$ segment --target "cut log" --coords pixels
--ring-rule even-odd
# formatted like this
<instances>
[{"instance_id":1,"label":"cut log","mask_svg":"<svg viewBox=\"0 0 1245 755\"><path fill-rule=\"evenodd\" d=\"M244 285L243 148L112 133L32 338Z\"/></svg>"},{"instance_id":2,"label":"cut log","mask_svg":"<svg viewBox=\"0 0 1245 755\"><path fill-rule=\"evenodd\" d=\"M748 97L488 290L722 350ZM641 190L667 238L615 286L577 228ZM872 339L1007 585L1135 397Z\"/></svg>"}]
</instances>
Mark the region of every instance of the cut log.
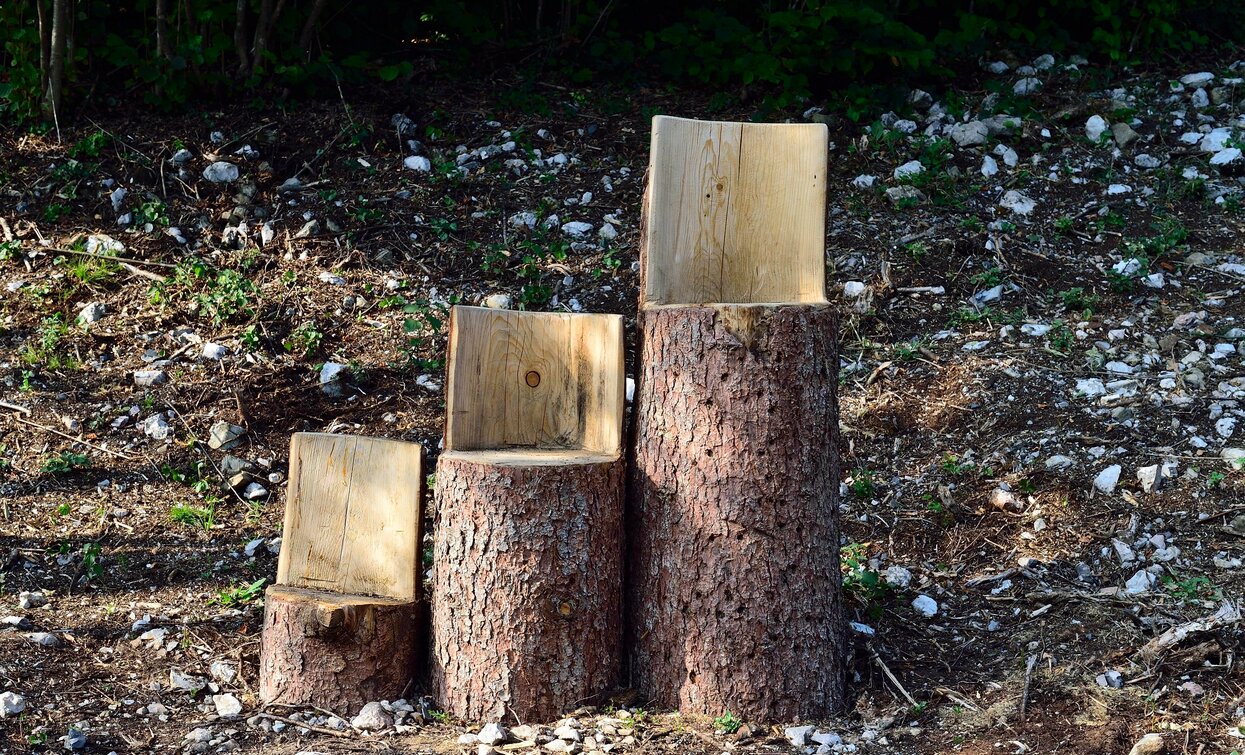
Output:
<instances>
[{"instance_id":1,"label":"cut log","mask_svg":"<svg viewBox=\"0 0 1245 755\"><path fill-rule=\"evenodd\" d=\"M432 679L434 695L447 712L467 720L549 721L619 686L620 674L622 556L622 461L617 456L561 451L446 452L438 461L436 483L438 507L434 551L432 623L433 644Z\"/></svg>"},{"instance_id":2,"label":"cut log","mask_svg":"<svg viewBox=\"0 0 1245 755\"><path fill-rule=\"evenodd\" d=\"M720 305L642 308L640 369L635 404L635 458L630 481L628 630L633 678L642 698L689 714L718 715L727 709L757 721L788 721L824 717L841 710L845 700L844 667L847 647L840 595L839 544L836 517L838 484L835 317L827 305Z\"/></svg>"},{"instance_id":3,"label":"cut log","mask_svg":"<svg viewBox=\"0 0 1245 755\"><path fill-rule=\"evenodd\" d=\"M401 698L414 677L417 622L417 603L395 599L332 593L274 584L267 589L260 655L260 697L265 703L316 706L344 716L354 714L368 702Z\"/></svg>"}]
</instances>

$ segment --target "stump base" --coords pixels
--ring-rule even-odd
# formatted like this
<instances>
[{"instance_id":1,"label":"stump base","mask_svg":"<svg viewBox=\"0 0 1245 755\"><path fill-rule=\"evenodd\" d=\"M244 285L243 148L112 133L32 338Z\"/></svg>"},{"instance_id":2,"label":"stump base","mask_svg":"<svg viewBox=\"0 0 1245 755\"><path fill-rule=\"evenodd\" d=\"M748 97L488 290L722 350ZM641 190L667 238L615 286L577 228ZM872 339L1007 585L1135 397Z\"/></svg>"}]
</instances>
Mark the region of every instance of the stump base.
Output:
<instances>
[{"instance_id":1,"label":"stump base","mask_svg":"<svg viewBox=\"0 0 1245 755\"><path fill-rule=\"evenodd\" d=\"M339 594L275 584L267 589L260 657L260 697L263 702L317 706L345 716L356 713L367 701L400 699L415 674L417 603L379 597Z\"/></svg>"},{"instance_id":2,"label":"stump base","mask_svg":"<svg viewBox=\"0 0 1245 755\"><path fill-rule=\"evenodd\" d=\"M438 503L432 596L433 654L432 679L434 696L447 712L466 720L548 721L618 686L620 663L622 556L621 518L623 462L616 457L582 452L528 449L507 451L446 452L439 458L436 482Z\"/></svg>"}]
</instances>

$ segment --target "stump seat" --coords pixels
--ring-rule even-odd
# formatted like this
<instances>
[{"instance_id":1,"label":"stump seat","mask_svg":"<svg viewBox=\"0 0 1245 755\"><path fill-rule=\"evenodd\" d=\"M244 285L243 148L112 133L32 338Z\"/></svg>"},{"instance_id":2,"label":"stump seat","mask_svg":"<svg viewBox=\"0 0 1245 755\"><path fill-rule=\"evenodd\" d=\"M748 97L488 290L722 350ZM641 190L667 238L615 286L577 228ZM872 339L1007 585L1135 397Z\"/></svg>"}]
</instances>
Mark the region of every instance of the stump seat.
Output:
<instances>
[{"instance_id":1,"label":"stump seat","mask_svg":"<svg viewBox=\"0 0 1245 755\"><path fill-rule=\"evenodd\" d=\"M457 307L451 310L445 448L438 460L436 483L438 505L433 568L433 693L445 710L464 720L549 721L618 685L620 669L622 553L622 485L621 428L623 401L622 325L620 316L523 312Z\"/></svg>"},{"instance_id":2,"label":"stump seat","mask_svg":"<svg viewBox=\"0 0 1245 755\"><path fill-rule=\"evenodd\" d=\"M291 440L290 477L276 584L267 588L260 658L260 698L265 702L316 706L344 714L355 713L368 701L399 698L417 673L417 648L420 642L418 573L422 520L422 447L418 444L384 439L317 433L296 433Z\"/></svg>"}]
</instances>

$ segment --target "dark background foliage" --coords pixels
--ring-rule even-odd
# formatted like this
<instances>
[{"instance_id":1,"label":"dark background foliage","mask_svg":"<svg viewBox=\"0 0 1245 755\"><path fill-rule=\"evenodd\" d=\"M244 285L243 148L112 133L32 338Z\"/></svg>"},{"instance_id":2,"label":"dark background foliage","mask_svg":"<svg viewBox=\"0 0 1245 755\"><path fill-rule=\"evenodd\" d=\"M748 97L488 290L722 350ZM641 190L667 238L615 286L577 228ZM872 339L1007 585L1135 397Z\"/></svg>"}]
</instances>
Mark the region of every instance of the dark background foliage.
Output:
<instances>
[{"instance_id":1,"label":"dark background foliage","mask_svg":"<svg viewBox=\"0 0 1245 755\"><path fill-rule=\"evenodd\" d=\"M799 1L695 0L663 3L614 0L233 0L28 0L0 3L0 111L11 121L55 120L61 96L71 115L85 103L139 100L164 110L223 96L253 96L261 101L334 92L340 83L370 77L387 82L412 77L429 61L449 75L475 75L516 69L583 82L608 77L713 87L724 98L756 99L761 109L791 105L813 94L846 93L847 110L889 81L911 82L941 76L994 47L1078 53L1123 64L1245 41L1245 4L1230 0L1209 0L1195 6L1170 0L1107 0L1018 3L1013 0L805 0ZM63 49L64 84L54 87L57 49ZM57 48L54 19L65 12L64 44Z\"/></svg>"}]
</instances>

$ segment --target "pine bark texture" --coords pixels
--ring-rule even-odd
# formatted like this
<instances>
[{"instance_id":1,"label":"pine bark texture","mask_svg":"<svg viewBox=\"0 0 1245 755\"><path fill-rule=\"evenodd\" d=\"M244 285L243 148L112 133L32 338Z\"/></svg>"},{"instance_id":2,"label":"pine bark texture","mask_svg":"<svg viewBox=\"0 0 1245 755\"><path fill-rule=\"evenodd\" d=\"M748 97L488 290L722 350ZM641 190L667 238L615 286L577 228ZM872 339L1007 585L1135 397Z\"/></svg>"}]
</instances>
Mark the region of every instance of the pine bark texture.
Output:
<instances>
[{"instance_id":1,"label":"pine bark texture","mask_svg":"<svg viewBox=\"0 0 1245 755\"><path fill-rule=\"evenodd\" d=\"M621 460L538 466L503 466L444 455L439 459L436 482L438 504L432 597L432 684L435 697L449 713L466 720L548 721L617 687L620 675L622 560L622 484L625 466Z\"/></svg>"},{"instance_id":2,"label":"pine bark texture","mask_svg":"<svg viewBox=\"0 0 1245 755\"><path fill-rule=\"evenodd\" d=\"M640 312L641 350L635 412L635 454L629 489L629 577L627 618L632 680L642 699L689 714L718 715L727 709L756 721L793 721L827 716L843 709L847 642L841 604L837 512L838 487L836 319L826 305L708 305L646 309Z\"/></svg>"},{"instance_id":3,"label":"pine bark texture","mask_svg":"<svg viewBox=\"0 0 1245 755\"><path fill-rule=\"evenodd\" d=\"M316 706L343 715L354 714L369 701L400 698L415 674L417 604L386 598L344 595L274 584L267 589L260 657L260 698L265 702Z\"/></svg>"}]
</instances>

